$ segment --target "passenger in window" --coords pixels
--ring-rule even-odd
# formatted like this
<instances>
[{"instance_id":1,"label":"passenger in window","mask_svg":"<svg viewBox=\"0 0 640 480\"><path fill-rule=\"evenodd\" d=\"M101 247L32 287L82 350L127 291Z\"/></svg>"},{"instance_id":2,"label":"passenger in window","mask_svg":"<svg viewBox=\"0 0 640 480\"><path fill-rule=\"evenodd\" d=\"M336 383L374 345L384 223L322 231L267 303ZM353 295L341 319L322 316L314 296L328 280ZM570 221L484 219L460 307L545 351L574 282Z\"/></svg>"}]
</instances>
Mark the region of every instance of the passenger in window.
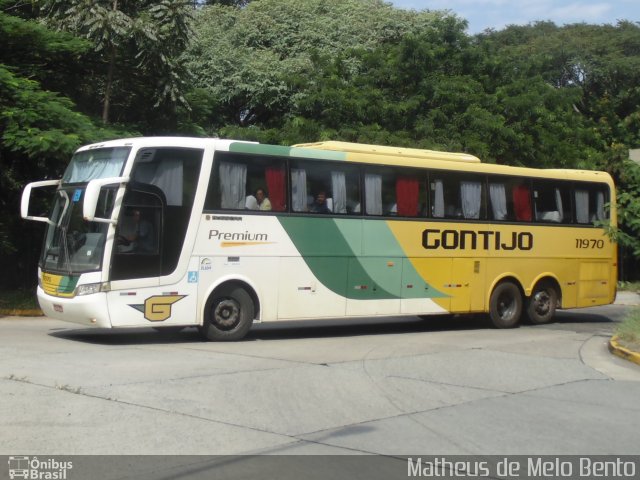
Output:
<instances>
[{"instance_id":1,"label":"passenger in window","mask_svg":"<svg viewBox=\"0 0 640 480\"><path fill-rule=\"evenodd\" d=\"M117 238L118 250L121 253L135 252L144 253L155 253L155 237L153 225L148 221L142 218L140 210L135 209L129 211L127 217L127 222L123 221L120 233Z\"/></svg>"},{"instance_id":2,"label":"passenger in window","mask_svg":"<svg viewBox=\"0 0 640 480\"><path fill-rule=\"evenodd\" d=\"M314 201L310 207L310 211L314 213L331 213L327 203L326 191L322 190L317 193Z\"/></svg>"},{"instance_id":3,"label":"passenger in window","mask_svg":"<svg viewBox=\"0 0 640 480\"><path fill-rule=\"evenodd\" d=\"M272 210L272 206L270 201L265 192L263 188L257 188L255 196L259 210L264 211L268 211Z\"/></svg>"}]
</instances>

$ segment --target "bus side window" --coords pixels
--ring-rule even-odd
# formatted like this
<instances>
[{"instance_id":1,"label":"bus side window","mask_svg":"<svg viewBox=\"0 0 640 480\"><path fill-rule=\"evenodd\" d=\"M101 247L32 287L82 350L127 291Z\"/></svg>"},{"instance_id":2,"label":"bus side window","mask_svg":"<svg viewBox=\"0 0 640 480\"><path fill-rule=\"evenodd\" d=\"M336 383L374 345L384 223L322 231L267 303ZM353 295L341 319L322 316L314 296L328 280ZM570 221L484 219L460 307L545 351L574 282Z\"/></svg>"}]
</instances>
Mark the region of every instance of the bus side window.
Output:
<instances>
[{"instance_id":1,"label":"bus side window","mask_svg":"<svg viewBox=\"0 0 640 480\"><path fill-rule=\"evenodd\" d=\"M489 197L492 215L492 219L498 221L509 221L528 222L532 220L531 193L528 180L515 177L509 178L510 177L503 178L494 177L489 179Z\"/></svg>"},{"instance_id":2,"label":"bus side window","mask_svg":"<svg viewBox=\"0 0 640 480\"><path fill-rule=\"evenodd\" d=\"M507 220L508 211L507 206L506 188L505 183L495 183L489 183L489 193L492 215L493 220L500 221Z\"/></svg>"},{"instance_id":3,"label":"bus side window","mask_svg":"<svg viewBox=\"0 0 640 480\"><path fill-rule=\"evenodd\" d=\"M528 186L529 185L521 184L513 187L512 193L515 217L517 221L521 221L528 222L532 220L530 190Z\"/></svg>"},{"instance_id":4,"label":"bus side window","mask_svg":"<svg viewBox=\"0 0 640 480\"><path fill-rule=\"evenodd\" d=\"M304 212L341 215L352 214L359 214L361 210L360 201L359 173L357 167L348 167L337 165L333 162L297 162L293 159L291 171L291 190L292 208L294 212Z\"/></svg>"},{"instance_id":5,"label":"bus side window","mask_svg":"<svg viewBox=\"0 0 640 480\"><path fill-rule=\"evenodd\" d=\"M460 196L460 191L459 180L450 175L440 173L437 177L433 177L431 185L432 209L432 214L434 218L447 218L456 219L463 218L463 214Z\"/></svg>"},{"instance_id":6,"label":"bus side window","mask_svg":"<svg viewBox=\"0 0 640 480\"><path fill-rule=\"evenodd\" d=\"M576 184L574 192L575 215L576 223L583 224L589 224L598 221L605 221L608 217L608 213L605 209L605 204L608 200L607 186L585 185Z\"/></svg>"},{"instance_id":7,"label":"bus side window","mask_svg":"<svg viewBox=\"0 0 640 480\"><path fill-rule=\"evenodd\" d=\"M379 174L366 172L364 176L365 198L365 213L368 215L382 215L383 210L382 191L382 176Z\"/></svg>"},{"instance_id":8,"label":"bus side window","mask_svg":"<svg viewBox=\"0 0 640 480\"><path fill-rule=\"evenodd\" d=\"M259 211L287 211L287 205L286 165L282 159L221 152L216 154L216 165L213 170L205 203L205 207L209 209L250 210Z\"/></svg>"},{"instance_id":9,"label":"bus side window","mask_svg":"<svg viewBox=\"0 0 640 480\"><path fill-rule=\"evenodd\" d=\"M364 176L365 196L365 211L367 215L378 216L395 216L399 214L399 208L397 194L397 188L396 172L389 168L374 168L367 169Z\"/></svg>"},{"instance_id":10,"label":"bus side window","mask_svg":"<svg viewBox=\"0 0 640 480\"><path fill-rule=\"evenodd\" d=\"M569 185L565 183L545 180L534 181L533 190L535 220L540 222L561 223L569 223L571 220L570 208L571 204L569 194Z\"/></svg>"},{"instance_id":11,"label":"bus side window","mask_svg":"<svg viewBox=\"0 0 640 480\"><path fill-rule=\"evenodd\" d=\"M417 174L399 174L396 181L397 215L404 217L416 217L424 214L426 206L426 196L424 190L425 181L420 179ZM422 203L424 208L420 208Z\"/></svg>"},{"instance_id":12,"label":"bus side window","mask_svg":"<svg viewBox=\"0 0 640 480\"><path fill-rule=\"evenodd\" d=\"M240 163L220 162L219 169L219 177L220 209L244 209L247 201L246 196L246 188L247 166Z\"/></svg>"},{"instance_id":13,"label":"bus side window","mask_svg":"<svg viewBox=\"0 0 640 480\"><path fill-rule=\"evenodd\" d=\"M485 204L482 177L479 176L452 174L445 173L443 174L432 175L431 188L431 196L432 214L434 218L471 219L484 219Z\"/></svg>"},{"instance_id":14,"label":"bus side window","mask_svg":"<svg viewBox=\"0 0 640 480\"><path fill-rule=\"evenodd\" d=\"M471 178L460 181L460 186L461 208L464 219L477 219L484 218L483 209L483 183L478 179Z\"/></svg>"},{"instance_id":15,"label":"bus side window","mask_svg":"<svg viewBox=\"0 0 640 480\"><path fill-rule=\"evenodd\" d=\"M277 158L261 157L256 156L246 158L247 172L247 177L244 191L245 195L245 208L252 210L264 212L272 211L279 212L287 211L286 176L286 166L283 160Z\"/></svg>"}]
</instances>

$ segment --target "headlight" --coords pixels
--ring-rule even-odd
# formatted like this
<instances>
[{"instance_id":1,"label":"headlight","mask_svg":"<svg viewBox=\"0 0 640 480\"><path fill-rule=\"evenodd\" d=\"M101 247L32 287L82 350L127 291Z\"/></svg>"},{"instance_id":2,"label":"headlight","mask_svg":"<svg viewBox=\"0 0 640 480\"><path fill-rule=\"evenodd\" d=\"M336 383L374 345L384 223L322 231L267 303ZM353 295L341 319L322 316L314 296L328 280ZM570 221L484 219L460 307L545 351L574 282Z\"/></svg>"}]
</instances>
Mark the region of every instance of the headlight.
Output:
<instances>
[{"instance_id":1,"label":"headlight","mask_svg":"<svg viewBox=\"0 0 640 480\"><path fill-rule=\"evenodd\" d=\"M76 290L76 295L80 296L98 293L102 290L101 289L102 284L100 283L91 283L93 284L89 284L79 285Z\"/></svg>"}]
</instances>

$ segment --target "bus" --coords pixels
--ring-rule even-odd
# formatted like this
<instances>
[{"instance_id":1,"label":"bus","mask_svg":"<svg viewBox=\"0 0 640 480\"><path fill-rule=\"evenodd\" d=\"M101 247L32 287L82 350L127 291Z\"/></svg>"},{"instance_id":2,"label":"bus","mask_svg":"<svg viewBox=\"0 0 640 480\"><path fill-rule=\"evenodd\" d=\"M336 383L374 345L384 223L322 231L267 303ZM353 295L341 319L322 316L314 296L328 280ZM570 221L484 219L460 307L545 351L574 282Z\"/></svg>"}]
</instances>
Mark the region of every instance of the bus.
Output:
<instances>
[{"instance_id":1,"label":"bus","mask_svg":"<svg viewBox=\"0 0 640 480\"><path fill-rule=\"evenodd\" d=\"M329 141L288 147L210 138L151 137L114 140L81 147L74 154L62 178L31 183L22 192L21 217L47 223L38 270L38 301L46 316L94 327L198 327L205 338L212 340L237 340L245 336L253 323L309 319L485 313L497 328L516 327L522 319L540 325L551 321L556 310L610 304L616 296L617 249L605 226L616 224L615 191L611 177L603 172L561 169L536 169L482 163L477 157L467 154ZM35 188L54 188L52 207L48 214L30 212L29 203Z\"/></svg>"}]
</instances>

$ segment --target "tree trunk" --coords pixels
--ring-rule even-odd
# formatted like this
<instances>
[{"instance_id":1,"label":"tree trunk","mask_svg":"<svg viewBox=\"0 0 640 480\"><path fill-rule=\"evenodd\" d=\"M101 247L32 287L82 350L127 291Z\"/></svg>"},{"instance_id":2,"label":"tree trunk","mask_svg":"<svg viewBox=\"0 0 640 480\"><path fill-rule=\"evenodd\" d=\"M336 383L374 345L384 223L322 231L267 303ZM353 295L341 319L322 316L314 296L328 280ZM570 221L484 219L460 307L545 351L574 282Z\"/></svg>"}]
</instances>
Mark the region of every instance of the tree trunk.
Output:
<instances>
[{"instance_id":1,"label":"tree trunk","mask_svg":"<svg viewBox=\"0 0 640 480\"><path fill-rule=\"evenodd\" d=\"M111 91L115 66L116 54L116 47L112 44L110 48L109 55L109 61L106 85L105 86L105 91L103 103L103 109L102 118L103 124L109 124L109 119L110 107ZM118 0L113 0L113 11L116 11L118 7Z\"/></svg>"},{"instance_id":2,"label":"tree trunk","mask_svg":"<svg viewBox=\"0 0 640 480\"><path fill-rule=\"evenodd\" d=\"M116 51L115 46L112 46L109 55L109 61L107 77L105 88L105 92L104 96L102 118L103 124L109 124L109 119L110 107L111 91L113 80L114 68L115 70Z\"/></svg>"}]
</instances>

